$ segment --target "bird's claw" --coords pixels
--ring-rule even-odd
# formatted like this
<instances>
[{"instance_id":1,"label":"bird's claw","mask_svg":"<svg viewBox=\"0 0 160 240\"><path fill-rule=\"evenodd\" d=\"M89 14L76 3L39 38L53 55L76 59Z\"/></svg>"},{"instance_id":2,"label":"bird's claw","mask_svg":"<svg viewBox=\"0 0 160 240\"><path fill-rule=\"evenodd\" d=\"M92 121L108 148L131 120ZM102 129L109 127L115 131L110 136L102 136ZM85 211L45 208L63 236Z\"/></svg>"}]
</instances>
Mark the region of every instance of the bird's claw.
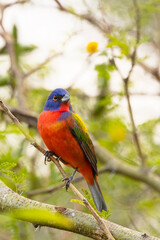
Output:
<instances>
[{"instance_id":1,"label":"bird's claw","mask_svg":"<svg viewBox=\"0 0 160 240\"><path fill-rule=\"evenodd\" d=\"M54 155L55 154L51 151L47 151L43 154L45 155L44 163L46 166L46 162L50 162L50 160L51 162L50 157Z\"/></svg>"},{"instance_id":2,"label":"bird's claw","mask_svg":"<svg viewBox=\"0 0 160 240\"><path fill-rule=\"evenodd\" d=\"M73 179L74 176L77 171L77 169L76 167L73 173L70 177L66 177L61 181L67 181L65 182L66 192L68 189L70 184Z\"/></svg>"},{"instance_id":3,"label":"bird's claw","mask_svg":"<svg viewBox=\"0 0 160 240\"><path fill-rule=\"evenodd\" d=\"M67 191L71 182L73 178L72 176L68 177L65 178L61 180L63 181L67 181L65 183L66 192Z\"/></svg>"}]
</instances>

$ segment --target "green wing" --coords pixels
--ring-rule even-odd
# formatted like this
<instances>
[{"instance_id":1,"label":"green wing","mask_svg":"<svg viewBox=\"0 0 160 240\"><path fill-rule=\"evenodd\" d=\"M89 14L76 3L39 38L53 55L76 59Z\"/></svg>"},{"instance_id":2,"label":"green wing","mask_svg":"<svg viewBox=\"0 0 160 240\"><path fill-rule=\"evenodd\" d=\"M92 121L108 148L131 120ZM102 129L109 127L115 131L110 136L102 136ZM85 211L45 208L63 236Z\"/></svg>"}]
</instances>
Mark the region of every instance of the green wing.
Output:
<instances>
[{"instance_id":1,"label":"green wing","mask_svg":"<svg viewBox=\"0 0 160 240\"><path fill-rule=\"evenodd\" d=\"M78 114L74 113L72 113L72 117L74 120L74 124L71 128L71 125L69 128L73 136L75 137L83 152L90 163L96 175L98 175L97 168L97 162L95 153L94 148L94 147L90 138L86 127L84 123L81 118L80 118Z\"/></svg>"}]
</instances>

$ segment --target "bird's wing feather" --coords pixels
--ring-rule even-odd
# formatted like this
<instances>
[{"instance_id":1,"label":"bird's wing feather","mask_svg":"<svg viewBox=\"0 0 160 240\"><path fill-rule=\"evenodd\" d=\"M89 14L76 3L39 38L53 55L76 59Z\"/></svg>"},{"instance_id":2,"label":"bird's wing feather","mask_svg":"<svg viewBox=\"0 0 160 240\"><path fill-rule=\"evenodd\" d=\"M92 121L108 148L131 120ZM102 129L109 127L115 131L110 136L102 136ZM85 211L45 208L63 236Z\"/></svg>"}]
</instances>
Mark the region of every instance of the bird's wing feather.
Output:
<instances>
[{"instance_id":1,"label":"bird's wing feather","mask_svg":"<svg viewBox=\"0 0 160 240\"><path fill-rule=\"evenodd\" d=\"M73 120L74 118L74 124L70 125L69 128L72 134L75 138L80 146L82 150L85 155L85 156L90 163L96 175L98 175L97 168L97 161L93 145L91 140L88 134L87 128L86 127L84 123L81 118L80 118L78 114L74 113L71 114Z\"/></svg>"}]
</instances>

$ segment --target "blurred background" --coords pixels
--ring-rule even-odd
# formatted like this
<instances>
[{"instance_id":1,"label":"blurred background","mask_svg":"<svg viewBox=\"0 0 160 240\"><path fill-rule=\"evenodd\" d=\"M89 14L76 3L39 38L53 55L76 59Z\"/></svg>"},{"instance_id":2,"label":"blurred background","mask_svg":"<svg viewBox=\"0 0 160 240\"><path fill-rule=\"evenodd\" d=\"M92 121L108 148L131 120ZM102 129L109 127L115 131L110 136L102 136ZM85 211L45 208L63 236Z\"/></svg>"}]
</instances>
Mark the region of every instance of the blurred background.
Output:
<instances>
[{"instance_id":1,"label":"blurred background","mask_svg":"<svg viewBox=\"0 0 160 240\"><path fill-rule=\"evenodd\" d=\"M0 0L0 97L39 143L44 146L37 130L36 123L39 115L50 92L57 87L65 88L69 91L73 108L83 119L93 139L97 151L99 175L99 181L104 197L109 209L106 217L111 221L130 228L156 236L160 236L160 189L153 186L156 178L156 185L160 184L160 90L160 32L159 28L160 16L160 0L123 0L119 1L113 0L82 0L71 0L67 1L49 0L43 1L39 0L17 1ZM24 196L47 203L76 209L87 212L85 208L77 203L71 202L75 197L71 191L66 192L61 181L62 177L52 162L44 166L44 158L31 144L27 142L19 131L3 112L0 112L0 178L11 188ZM53 229L43 227L36 232L32 224L19 221L0 215L0 239L4 240L9 239L23 240L36 239L75 239L79 240L88 238L76 234ZM85 189L89 190L85 181L81 180L75 183L76 187L84 193L92 201ZM73 170L64 166L65 170L69 176ZM153 174L149 183L146 179L146 175ZM105 155L99 152L105 150ZM139 175L135 174L136 170Z\"/></svg>"}]
</instances>

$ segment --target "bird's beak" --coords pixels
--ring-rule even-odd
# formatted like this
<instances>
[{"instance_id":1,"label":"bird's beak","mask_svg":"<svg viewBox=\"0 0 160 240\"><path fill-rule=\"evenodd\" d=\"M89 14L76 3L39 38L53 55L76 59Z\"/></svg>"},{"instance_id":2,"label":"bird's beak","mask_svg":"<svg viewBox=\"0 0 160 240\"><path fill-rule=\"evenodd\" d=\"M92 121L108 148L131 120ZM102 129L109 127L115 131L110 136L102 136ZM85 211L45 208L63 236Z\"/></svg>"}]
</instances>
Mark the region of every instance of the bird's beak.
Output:
<instances>
[{"instance_id":1,"label":"bird's beak","mask_svg":"<svg viewBox=\"0 0 160 240\"><path fill-rule=\"evenodd\" d=\"M66 103L70 100L70 96L67 94L65 94L61 100L61 102Z\"/></svg>"}]
</instances>

